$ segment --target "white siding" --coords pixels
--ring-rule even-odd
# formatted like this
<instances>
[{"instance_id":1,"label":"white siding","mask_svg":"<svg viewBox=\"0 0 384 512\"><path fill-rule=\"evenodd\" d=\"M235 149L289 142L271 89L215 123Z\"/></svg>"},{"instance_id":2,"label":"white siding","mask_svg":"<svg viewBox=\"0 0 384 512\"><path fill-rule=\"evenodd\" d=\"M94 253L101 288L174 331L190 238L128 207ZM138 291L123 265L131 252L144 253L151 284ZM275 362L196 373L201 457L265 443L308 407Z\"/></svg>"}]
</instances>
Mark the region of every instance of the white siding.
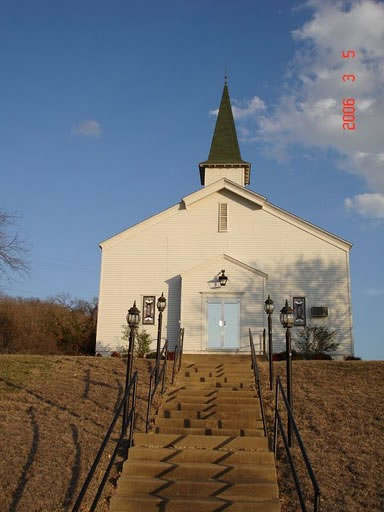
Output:
<instances>
[{"instance_id":1,"label":"white siding","mask_svg":"<svg viewBox=\"0 0 384 512\"><path fill-rule=\"evenodd\" d=\"M211 291L207 282L224 267L229 278L226 291L248 294L248 300L242 299L242 337L245 341L248 325L259 331L266 323L266 315L262 313L263 303L269 292L276 305L273 317L275 350L283 350L284 334L279 322L279 311L287 298L294 296L306 296L307 323L327 322L329 326L338 329L342 353L353 353L349 287L348 246L325 234L277 215L273 208L263 208L226 190L214 193L192 204L187 208L174 209L164 216L159 215L158 222L144 223L106 242L103 249L97 341L99 347L121 345L120 334L127 310L135 299L142 310L142 295L160 295L163 291L168 300L162 330L172 343L176 342L180 317L180 292L182 304L181 322L185 322L185 350L202 350L204 338L204 312L202 306L202 293ZM210 267L209 260L226 254L268 275L263 292L261 292L261 278L235 265L218 262ZM220 233L217 226L218 205L221 201L228 203L230 219L228 232ZM329 306L329 318L324 320L310 319L310 306ZM157 320L155 326L143 326L155 339L157 330ZM200 308L200 321L194 323L193 308ZM194 274L193 268L203 264L201 273ZM184 274L182 288L180 274ZM244 303L251 309L244 309Z\"/></svg>"},{"instance_id":2,"label":"white siding","mask_svg":"<svg viewBox=\"0 0 384 512\"><path fill-rule=\"evenodd\" d=\"M244 187L245 181L245 167L236 167L232 168L206 167L205 170L205 187L215 182L224 177L225 177L238 184Z\"/></svg>"}]
</instances>

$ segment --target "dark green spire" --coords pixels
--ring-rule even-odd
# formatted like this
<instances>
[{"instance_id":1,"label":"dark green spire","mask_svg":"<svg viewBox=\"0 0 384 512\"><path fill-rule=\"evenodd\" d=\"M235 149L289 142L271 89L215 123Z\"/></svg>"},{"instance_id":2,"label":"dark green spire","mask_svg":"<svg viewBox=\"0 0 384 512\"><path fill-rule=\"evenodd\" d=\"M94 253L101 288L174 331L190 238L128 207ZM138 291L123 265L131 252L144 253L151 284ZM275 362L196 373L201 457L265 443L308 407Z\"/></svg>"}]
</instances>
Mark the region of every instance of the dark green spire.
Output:
<instances>
[{"instance_id":1,"label":"dark green spire","mask_svg":"<svg viewBox=\"0 0 384 512\"><path fill-rule=\"evenodd\" d=\"M243 163L240 152L236 131L227 84L225 83L219 110L212 142L208 159L206 163Z\"/></svg>"},{"instance_id":2,"label":"dark green spire","mask_svg":"<svg viewBox=\"0 0 384 512\"><path fill-rule=\"evenodd\" d=\"M227 83L225 82L222 96L209 155L207 160L199 164L202 184L204 184L205 178L205 168L217 166L221 164L238 167L243 166L248 168L246 183L249 184L249 172L250 164L242 160L234 121Z\"/></svg>"}]
</instances>

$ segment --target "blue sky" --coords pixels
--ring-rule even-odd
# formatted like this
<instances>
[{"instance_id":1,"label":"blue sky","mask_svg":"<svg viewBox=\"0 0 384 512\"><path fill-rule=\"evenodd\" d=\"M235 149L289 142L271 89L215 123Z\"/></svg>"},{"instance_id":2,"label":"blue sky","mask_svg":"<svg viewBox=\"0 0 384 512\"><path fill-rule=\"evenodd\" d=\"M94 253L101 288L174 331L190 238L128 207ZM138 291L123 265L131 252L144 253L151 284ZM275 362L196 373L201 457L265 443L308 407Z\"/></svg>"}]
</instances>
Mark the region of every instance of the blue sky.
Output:
<instances>
[{"instance_id":1,"label":"blue sky","mask_svg":"<svg viewBox=\"0 0 384 512\"><path fill-rule=\"evenodd\" d=\"M384 154L382 150L384 106L384 3L375 1L274 1L222 0L181 2L177 0L152 1L88 0L46 1L0 0L0 208L20 213L19 226L31 245L29 278L0 283L2 290L11 295L45 297L64 292L76 297L90 298L98 294L100 255L98 242L178 202L182 197L200 188L198 162L207 158L215 121L212 111L218 107L226 67L243 158L252 163L251 189L267 197L271 202L352 242L351 274L356 354L368 359L384 359L383 315L384 303L383 253L384 249ZM356 98L356 131L342 131L341 98ZM341 51L351 49L357 52L355 59L341 59ZM342 82L341 75L354 72L356 82Z\"/></svg>"}]
</instances>

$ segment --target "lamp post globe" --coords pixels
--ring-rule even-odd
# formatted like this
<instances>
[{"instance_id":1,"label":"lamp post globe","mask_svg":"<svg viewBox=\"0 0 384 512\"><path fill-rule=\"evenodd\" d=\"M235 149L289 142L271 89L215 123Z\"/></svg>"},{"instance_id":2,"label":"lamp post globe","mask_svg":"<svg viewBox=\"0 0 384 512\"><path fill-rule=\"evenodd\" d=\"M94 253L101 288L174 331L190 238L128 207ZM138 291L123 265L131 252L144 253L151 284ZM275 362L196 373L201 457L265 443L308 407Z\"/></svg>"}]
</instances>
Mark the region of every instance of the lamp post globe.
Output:
<instances>
[{"instance_id":1,"label":"lamp post globe","mask_svg":"<svg viewBox=\"0 0 384 512\"><path fill-rule=\"evenodd\" d=\"M136 301L135 300L133 305L128 311L126 318L128 324L131 329L135 329L139 326L140 320L140 312L137 307L136 305Z\"/></svg>"},{"instance_id":2,"label":"lamp post globe","mask_svg":"<svg viewBox=\"0 0 384 512\"><path fill-rule=\"evenodd\" d=\"M293 327L294 323L294 314L293 309L289 306L288 301L289 300L286 300L285 305L281 310L280 315L280 321L281 323L284 328L288 328Z\"/></svg>"},{"instance_id":3,"label":"lamp post globe","mask_svg":"<svg viewBox=\"0 0 384 512\"><path fill-rule=\"evenodd\" d=\"M159 312L163 312L165 310L166 306L166 297L165 299L163 292L162 294L159 298L157 302L157 308Z\"/></svg>"},{"instance_id":4,"label":"lamp post globe","mask_svg":"<svg viewBox=\"0 0 384 512\"><path fill-rule=\"evenodd\" d=\"M274 305L273 301L270 297L270 295L268 295L268 297L265 303L264 309L267 314L272 314L274 310Z\"/></svg>"}]
</instances>

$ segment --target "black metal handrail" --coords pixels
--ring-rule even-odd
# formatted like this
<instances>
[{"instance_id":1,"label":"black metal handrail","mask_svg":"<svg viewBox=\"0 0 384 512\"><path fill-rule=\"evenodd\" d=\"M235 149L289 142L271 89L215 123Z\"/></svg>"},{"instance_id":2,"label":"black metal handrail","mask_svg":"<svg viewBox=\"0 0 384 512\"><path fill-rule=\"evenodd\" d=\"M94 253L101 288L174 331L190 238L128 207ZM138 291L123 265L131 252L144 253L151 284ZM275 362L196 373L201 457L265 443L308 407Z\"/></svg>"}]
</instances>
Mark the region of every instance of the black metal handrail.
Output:
<instances>
[{"instance_id":1,"label":"black metal handrail","mask_svg":"<svg viewBox=\"0 0 384 512\"><path fill-rule=\"evenodd\" d=\"M256 353L253 340L251 329L249 329L249 336L251 352L252 367L254 371L255 383L258 392L260 404L262 419L263 423L264 435L267 436L265 415L263 399L260 380L259 371L257 361Z\"/></svg>"},{"instance_id":2,"label":"black metal handrail","mask_svg":"<svg viewBox=\"0 0 384 512\"><path fill-rule=\"evenodd\" d=\"M184 328L181 328L179 334L179 339L174 352L174 359L171 384L173 384L174 383L175 375L178 371L179 372L181 367L183 354L184 334Z\"/></svg>"},{"instance_id":3,"label":"black metal handrail","mask_svg":"<svg viewBox=\"0 0 384 512\"><path fill-rule=\"evenodd\" d=\"M320 512L320 489L318 484L309 458L297 426L282 385L280 377L277 377L276 382L275 411L273 449L276 457L277 453L278 430L280 430L286 452L300 503L302 512L307 512L307 510L301 484L293 459L287 436L279 410L279 390L283 398L283 402L288 416L288 420L296 437L308 474L311 480L314 493L313 502L313 512Z\"/></svg>"},{"instance_id":4,"label":"black metal handrail","mask_svg":"<svg viewBox=\"0 0 384 512\"><path fill-rule=\"evenodd\" d=\"M166 340L156 361L155 365L152 370L150 376L150 377L147 406L146 423L146 432L148 432L150 425L150 419L152 403L158 387L161 380L162 384L161 393L163 394L165 390L165 381L167 364L168 352L168 343Z\"/></svg>"},{"instance_id":5,"label":"black metal handrail","mask_svg":"<svg viewBox=\"0 0 384 512\"><path fill-rule=\"evenodd\" d=\"M128 385L126 390L97 454L72 510L72 512L78 512L90 484L93 478L107 444L113 432L115 426L123 410L122 425L121 432L113 453L110 458L108 465L104 473L103 477L91 506L89 512L95 511L112 467L123 440L126 438L128 428L129 426L128 449L133 445L133 432L135 420L136 396L138 375L136 371Z\"/></svg>"}]
</instances>

